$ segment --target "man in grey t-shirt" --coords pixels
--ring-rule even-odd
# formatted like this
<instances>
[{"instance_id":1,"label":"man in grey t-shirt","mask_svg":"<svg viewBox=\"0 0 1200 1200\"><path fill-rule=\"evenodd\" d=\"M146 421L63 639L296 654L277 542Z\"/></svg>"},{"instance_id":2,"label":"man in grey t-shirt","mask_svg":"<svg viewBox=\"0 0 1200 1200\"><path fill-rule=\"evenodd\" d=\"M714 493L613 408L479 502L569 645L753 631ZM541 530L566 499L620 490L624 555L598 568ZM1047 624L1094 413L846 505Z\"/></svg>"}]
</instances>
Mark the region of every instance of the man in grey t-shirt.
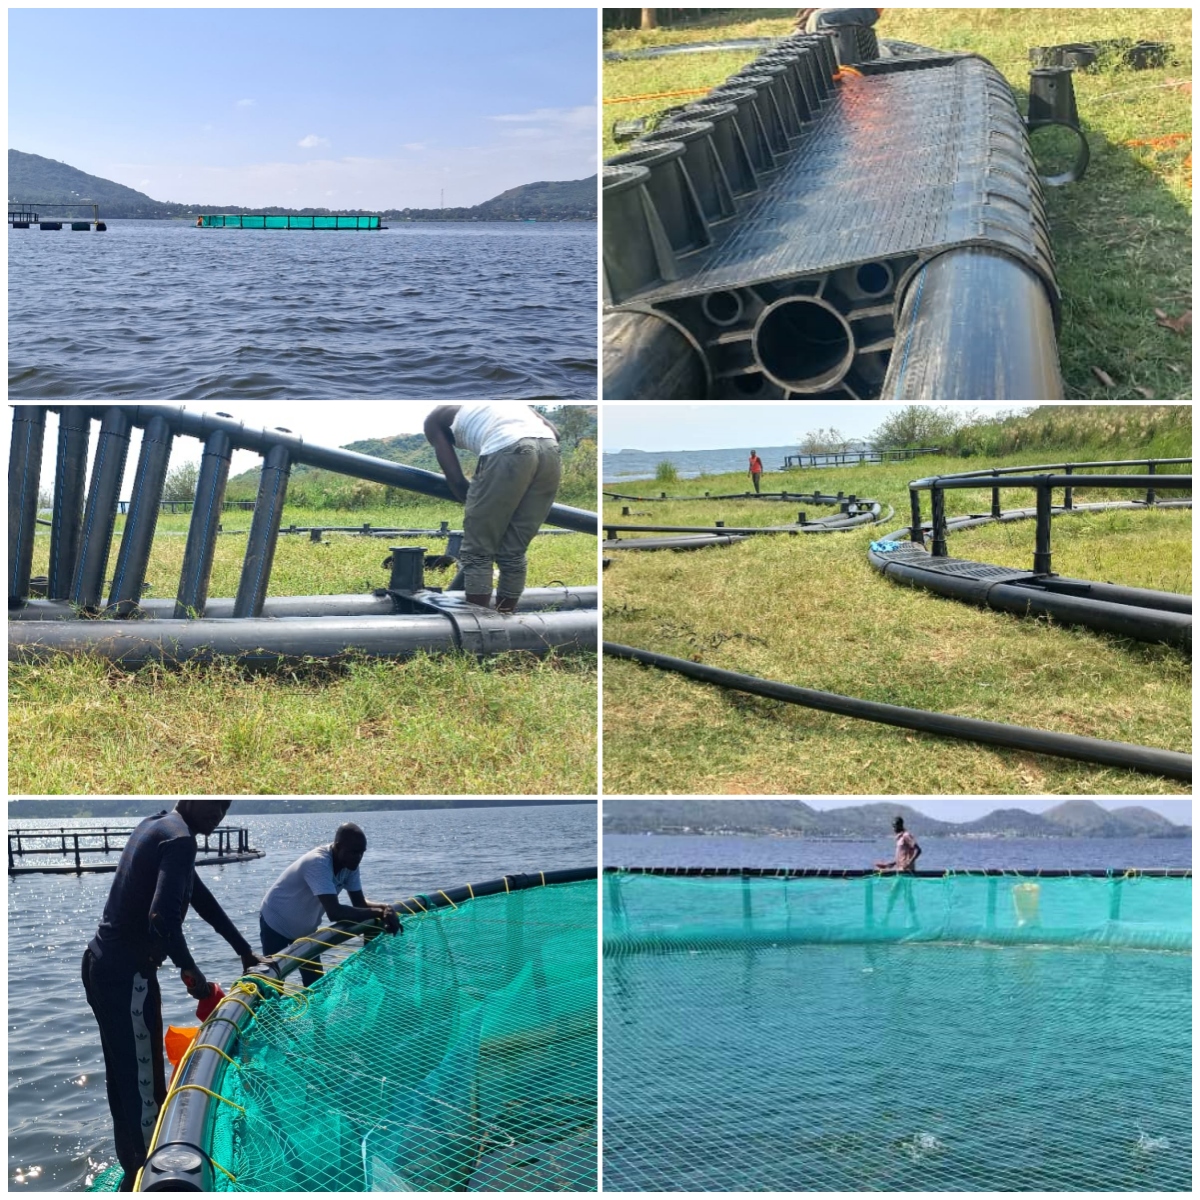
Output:
<instances>
[{"instance_id":1,"label":"man in grey t-shirt","mask_svg":"<svg viewBox=\"0 0 1200 1200\"><path fill-rule=\"evenodd\" d=\"M366 833L355 823L344 823L337 829L333 843L307 852L285 869L264 897L260 910L260 934L264 956L277 954L293 942L314 933L324 918L331 922L379 920L390 934L401 932L400 922L389 905L367 901L363 893L358 869L367 847ZM311 962L301 966L300 973L306 987L321 976L320 950L305 955ZM343 889L349 893L350 905L340 904L338 896Z\"/></svg>"}]
</instances>

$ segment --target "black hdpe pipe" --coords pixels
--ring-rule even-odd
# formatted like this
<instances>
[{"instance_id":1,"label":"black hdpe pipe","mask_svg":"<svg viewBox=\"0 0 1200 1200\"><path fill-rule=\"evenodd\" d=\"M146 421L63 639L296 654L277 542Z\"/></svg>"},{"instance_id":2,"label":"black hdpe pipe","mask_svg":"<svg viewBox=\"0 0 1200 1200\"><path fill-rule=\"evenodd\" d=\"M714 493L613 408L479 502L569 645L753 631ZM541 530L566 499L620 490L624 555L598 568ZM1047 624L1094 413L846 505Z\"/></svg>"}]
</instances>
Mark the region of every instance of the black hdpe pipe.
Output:
<instances>
[{"instance_id":1,"label":"black hdpe pipe","mask_svg":"<svg viewBox=\"0 0 1200 1200\"><path fill-rule=\"evenodd\" d=\"M773 879L784 878L830 878L835 879L894 878L898 872L863 868L724 867L676 867L604 866L603 874L638 874L668 877L740 877ZM1118 883L1127 878L1192 878L1192 871L1188 868L1068 869L1051 868L1045 869L966 868L955 870L915 870L903 872L904 877L942 880L969 877L1074 878L1104 878Z\"/></svg>"},{"instance_id":2,"label":"black hdpe pipe","mask_svg":"<svg viewBox=\"0 0 1200 1200\"><path fill-rule=\"evenodd\" d=\"M347 450L316 446L293 434L272 430L254 430L237 421L169 406L147 405L87 406L91 416L102 418L117 408L131 425L143 427L156 416L164 417L174 434L194 437L206 442L215 431L227 433L232 447L250 450L265 456L275 447L284 447L290 465L304 464L458 503L444 477L436 473ZM598 534L596 514L556 503L547 517L547 523L582 533Z\"/></svg>"},{"instance_id":3,"label":"black hdpe pipe","mask_svg":"<svg viewBox=\"0 0 1200 1200\"><path fill-rule=\"evenodd\" d=\"M595 610L502 614L470 605L450 603L442 613L426 615L294 618L286 621L263 618L178 620L9 622L9 661L40 660L61 653L95 655L132 668L151 662L171 664L231 657L243 664L267 669L353 654L375 657L406 658L421 652L436 654L460 651L483 656L510 651L537 653L595 651L598 625Z\"/></svg>"},{"instance_id":4,"label":"black hdpe pipe","mask_svg":"<svg viewBox=\"0 0 1200 1200\"><path fill-rule=\"evenodd\" d=\"M603 321L603 360L604 392L605 398L628 400L693 400L707 397L709 390L706 361L686 335L672 323L656 315L623 312L606 314Z\"/></svg>"},{"instance_id":5,"label":"black hdpe pipe","mask_svg":"<svg viewBox=\"0 0 1200 1200\"><path fill-rule=\"evenodd\" d=\"M136 1191L214 1191L214 1162L206 1147L210 1144L213 1110L220 1092L228 1057L234 1057L234 1043L254 1015L262 997L252 991L222 1000L198 1034L194 1046L209 1046L220 1053L190 1051L169 1094L145 1164L136 1182ZM392 906L401 917L459 905L478 897L597 879L597 868L589 867L508 876L478 884L460 886L410 898ZM378 927L377 921L358 923L342 922L321 930L320 937L300 938L266 964L241 977L251 981L257 975L278 982L301 967L300 961L331 946L337 946Z\"/></svg>"},{"instance_id":6,"label":"black hdpe pipe","mask_svg":"<svg viewBox=\"0 0 1200 1200\"><path fill-rule=\"evenodd\" d=\"M265 618L390 616L398 611L394 600L386 593L316 596L292 596L267 598L261 616ZM574 588L526 588L518 602L517 612L532 612L554 609L562 611L596 609L598 602L598 589L594 587ZM78 617L75 609L65 601L31 600L18 609L10 610L10 620L23 621L68 620ZM175 602L167 599L144 599L138 605L138 612L147 619L168 620L174 617ZM218 598L207 601L206 619L232 618L234 602L231 598ZM447 598L463 600L462 594L446 592Z\"/></svg>"},{"instance_id":7,"label":"black hdpe pipe","mask_svg":"<svg viewBox=\"0 0 1200 1200\"><path fill-rule=\"evenodd\" d=\"M1144 772L1191 782L1191 755L1171 751L939 713L862 700L759 678L611 642L603 642L603 654L675 672L706 683L858 719L863 719L943 736Z\"/></svg>"},{"instance_id":8,"label":"black hdpe pipe","mask_svg":"<svg viewBox=\"0 0 1200 1200\"><path fill-rule=\"evenodd\" d=\"M919 268L908 284L897 317L894 344L880 399L901 403L927 403L945 401L1047 401L1064 399L1055 334L1055 316L1047 283L1013 256L993 249L967 247L941 253Z\"/></svg>"}]
</instances>

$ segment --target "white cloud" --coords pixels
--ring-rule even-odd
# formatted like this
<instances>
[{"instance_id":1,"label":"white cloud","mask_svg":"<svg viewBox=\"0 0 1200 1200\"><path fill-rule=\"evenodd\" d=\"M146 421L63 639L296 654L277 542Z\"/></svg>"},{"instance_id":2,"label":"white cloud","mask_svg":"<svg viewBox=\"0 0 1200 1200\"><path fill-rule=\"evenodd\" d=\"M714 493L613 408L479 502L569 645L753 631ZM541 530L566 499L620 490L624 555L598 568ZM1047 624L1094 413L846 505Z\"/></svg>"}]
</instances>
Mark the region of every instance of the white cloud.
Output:
<instances>
[{"instance_id":1,"label":"white cloud","mask_svg":"<svg viewBox=\"0 0 1200 1200\"><path fill-rule=\"evenodd\" d=\"M238 99L236 103L236 107L249 107L254 106L256 100L249 98Z\"/></svg>"},{"instance_id":2,"label":"white cloud","mask_svg":"<svg viewBox=\"0 0 1200 1200\"><path fill-rule=\"evenodd\" d=\"M403 143L401 149L412 151L422 151L427 148L427 144L422 142Z\"/></svg>"},{"instance_id":3,"label":"white cloud","mask_svg":"<svg viewBox=\"0 0 1200 1200\"><path fill-rule=\"evenodd\" d=\"M574 129L583 128L594 132L597 118L596 106L592 104L566 108L540 108L527 113L491 115L488 119L499 122L529 124L550 125Z\"/></svg>"},{"instance_id":4,"label":"white cloud","mask_svg":"<svg viewBox=\"0 0 1200 1200\"><path fill-rule=\"evenodd\" d=\"M313 134L309 134L300 140L297 144L300 148L311 149L322 147L326 147L330 145L329 139Z\"/></svg>"}]
</instances>

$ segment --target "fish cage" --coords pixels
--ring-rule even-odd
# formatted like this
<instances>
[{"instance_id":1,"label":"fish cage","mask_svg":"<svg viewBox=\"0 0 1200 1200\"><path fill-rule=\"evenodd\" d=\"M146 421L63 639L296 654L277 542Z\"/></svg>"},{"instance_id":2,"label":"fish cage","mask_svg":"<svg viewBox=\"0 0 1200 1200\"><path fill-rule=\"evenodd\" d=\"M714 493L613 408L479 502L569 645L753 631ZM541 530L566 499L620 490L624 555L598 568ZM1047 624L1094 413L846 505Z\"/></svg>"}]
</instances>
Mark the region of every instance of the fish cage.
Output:
<instances>
[{"instance_id":1,"label":"fish cage","mask_svg":"<svg viewBox=\"0 0 1200 1200\"><path fill-rule=\"evenodd\" d=\"M1191 1191L1191 871L919 873L899 876L874 872L620 869L604 876L604 1179L606 1191Z\"/></svg>"},{"instance_id":2,"label":"fish cage","mask_svg":"<svg viewBox=\"0 0 1200 1200\"><path fill-rule=\"evenodd\" d=\"M1020 614L1044 614L1064 624L1076 624L1145 641L1173 643L1191 653L1191 595L1063 577L1052 572L1051 527L1056 517L1124 509L1191 508L1191 486L1190 457L1055 464L964 472L910 482L911 524L896 534L873 543L868 552L871 565L883 575L952 598ZM995 522L1010 522L1033 518L1036 522L1031 570L1008 568L949 556L947 533ZM990 488L990 511L948 517L946 492L969 491L976 494ZM1140 492L1138 499L1077 503L1074 492L1079 488ZM1002 510L1001 491L1007 488L1034 489L1036 507ZM932 519L923 521L921 493L929 491ZM1158 468L1189 464L1187 473L1161 473ZM1054 505L1055 490L1062 489L1062 505ZM1120 470L1143 467L1141 473Z\"/></svg>"},{"instance_id":3,"label":"fish cage","mask_svg":"<svg viewBox=\"0 0 1200 1200\"><path fill-rule=\"evenodd\" d=\"M157 405L15 405L9 471L9 659L21 661L87 653L134 667L150 662L177 663L227 657L261 669L352 654L398 658L460 651L482 657L512 651L538 655L594 651L597 627L595 590L564 587L530 589L513 615L468 603L463 592L425 586L426 547L391 546L389 586L361 595L269 598L268 593L291 468L299 463L457 503L443 475L344 449L319 447L284 429L254 430L227 416ZM143 595L172 447L177 436L198 440L203 453L175 599L147 600ZM261 454L262 465L236 598L209 600L208 592L231 456L236 448ZM46 420L49 411L59 413L47 576L38 596L33 595L32 570ZM109 565L131 432L136 426L144 431L114 568ZM597 534L597 514L555 503L546 523L577 533ZM87 464L94 425L98 425L90 483ZM455 537L448 527L429 536Z\"/></svg>"},{"instance_id":4,"label":"fish cage","mask_svg":"<svg viewBox=\"0 0 1200 1200\"><path fill-rule=\"evenodd\" d=\"M210 228L271 229L378 231L382 228L380 215L285 215L263 214L204 214L197 219L197 227Z\"/></svg>"},{"instance_id":5,"label":"fish cage","mask_svg":"<svg viewBox=\"0 0 1200 1200\"><path fill-rule=\"evenodd\" d=\"M598 1000L595 867L520 875L418 895L396 906L404 931L393 937L372 926L336 925L292 944L267 967L243 976L202 1027L174 1076L135 1191L589 1191L597 1189ZM325 974L306 989L292 977L315 953L324 955ZM91 1190L117 1190L121 1176L116 1167L94 1182Z\"/></svg>"}]
</instances>

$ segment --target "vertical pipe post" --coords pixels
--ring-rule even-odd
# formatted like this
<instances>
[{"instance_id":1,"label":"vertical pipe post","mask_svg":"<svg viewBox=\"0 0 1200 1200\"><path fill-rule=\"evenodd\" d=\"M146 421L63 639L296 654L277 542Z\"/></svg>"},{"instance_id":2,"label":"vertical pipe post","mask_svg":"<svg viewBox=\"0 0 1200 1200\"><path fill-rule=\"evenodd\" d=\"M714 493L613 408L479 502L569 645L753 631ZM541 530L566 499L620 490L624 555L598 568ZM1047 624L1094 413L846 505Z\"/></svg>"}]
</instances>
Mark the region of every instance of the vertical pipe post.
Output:
<instances>
[{"instance_id":1,"label":"vertical pipe post","mask_svg":"<svg viewBox=\"0 0 1200 1200\"><path fill-rule=\"evenodd\" d=\"M945 509L945 496L944 489L934 485L931 489L932 528L932 537L931 554L936 557L946 557L948 553L947 546L947 527Z\"/></svg>"},{"instance_id":2,"label":"vertical pipe post","mask_svg":"<svg viewBox=\"0 0 1200 1200\"><path fill-rule=\"evenodd\" d=\"M1052 513L1051 490L1048 485L1042 484L1037 489L1035 548L1033 570L1037 574L1051 574L1051 525Z\"/></svg>"},{"instance_id":3,"label":"vertical pipe post","mask_svg":"<svg viewBox=\"0 0 1200 1200\"><path fill-rule=\"evenodd\" d=\"M102 418L85 510L78 561L73 575L70 599L77 607L96 610L100 604L117 511L120 485L123 477L130 439L130 421L122 410L114 407L107 410Z\"/></svg>"},{"instance_id":4,"label":"vertical pipe post","mask_svg":"<svg viewBox=\"0 0 1200 1200\"><path fill-rule=\"evenodd\" d=\"M34 550L46 410L44 406L22 406L14 407L9 472L9 607L19 607L28 596Z\"/></svg>"},{"instance_id":5,"label":"vertical pipe post","mask_svg":"<svg viewBox=\"0 0 1200 1200\"><path fill-rule=\"evenodd\" d=\"M73 834L75 866L77 875L82 873L82 868L79 845L79 834Z\"/></svg>"},{"instance_id":6,"label":"vertical pipe post","mask_svg":"<svg viewBox=\"0 0 1200 1200\"><path fill-rule=\"evenodd\" d=\"M910 487L910 508L911 512L910 527L910 540L915 544L924 545L924 535L922 524L920 492L915 488Z\"/></svg>"},{"instance_id":7,"label":"vertical pipe post","mask_svg":"<svg viewBox=\"0 0 1200 1200\"><path fill-rule=\"evenodd\" d=\"M865 928L869 931L874 929L874 895L873 886L874 882L872 877L867 877L864 881L865 885L864 900L864 916Z\"/></svg>"},{"instance_id":8,"label":"vertical pipe post","mask_svg":"<svg viewBox=\"0 0 1200 1200\"><path fill-rule=\"evenodd\" d=\"M1153 506L1156 502L1156 494L1155 490L1152 486L1146 490L1145 502L1147 506ZM1147 464L1147 472L1150 476L1156 474L1156 461L1149 461Z\"/></svg>"},{"instance_id":9,"label":"vertical pipe post","mask_svg":"<svg viewBox=\"0 0 1200 1200\"><path fill-rule=\"evenodd\" d=\"M1073 509L1073 487L1066 487L1064 490L1064 511L1070 511ZM1073 474L1073 465L1067 464L1064 468L1065 474L1069 475Z\"/></svg>"},{"instance_id":10,"label":"vertical pipe post","mask_svg":"<svg viewBox=\"0 0 1200 1200\"><path fill-rule=\"evenodd\" d=\"M1121 898L1122 878L1112 876L1109 880L1109 907L1108 920L1113 921L1119 921L1121 912Z\"/></svg>"},{"instance_id":11,"label":"vertical pipe post","mask_svg":"<svg viewBox=\"0 0 1200 1200\"><path fill-rule=\"evenodd\" d=\"M243 567L233 611L233 618L260 617L267 592L290 471L289 451L284 445L271 447L264 458L257 501L255 507Z\"/></svg>"},{"instance_id":12,"label":"vertical pipe post","mask_svg":"<svg viewBox=\"0 0 1200 1200\"><path fill-rule=\"evenodd\" d=\"M751 881L749 876L742 876L742 905L743 927L746 934L752 933L753 918L752 903L750 888Z\"/></svg>"},{"instance_id":13,"label":"vertical pipe post","mask_svg":"<svg viewBox=\"0 0 1200 1200\"><path fill-rule=\"evenodd\" d=\"M108 605L120 616L128 616L136 612L139 606L161 505L174 434L165 418L156 415L146 425L132 488L131 502L125 523Z\"/></svg>"},{"instance_id":14,"label":"vertical pipe post","mask_svg":"<svg viewBox=\"0 0 1200 1200\"><path fill-rule=\"evenodd\" d=\"M424 574L424 563L427 547L392 547L389 590L413 592L421 590L425 587Z\"/></svg>"},{"instance_id":15,"label":"vertical pipe post","mask_svg":"<svg viewBox=\"0 0 1200 1200\"><path fill-rule=\"evenodd\" d=\"M218 430L209 435L204 445L174 611L173 619L185 619L204 615L220 517L230 465L232 446L228 433Z\"/></svg>"},{"instance_id":16,"label":"vertical pipe post","mask_svg":"<svg viewBox=\"0 0 1200 1200\"><path fill-rule=\"evenodd\" d=\"M986 917L985 928L989 931L994 930L995 926L997 906L997 878L991 875L988 879L986 906Z\"/></svg>"},{"instance_id":17,"label":"vertical pipe post","mask_svg":"<svg viewBox=\"0 0 1200 1200\"><path fill-rule=\"evenodd\" d=\"M87 484L87 461L92 419L86 412L74 406L65 406L59 410L59 421L47 594L49 599L64 599L69 598L72 578L78 559Z\"/></svg>"},{"instance_id":18,"label":"vertical pipe post","mask_svg":"<svg viewBox=\"0 0 1200 1200\"><path fill-rule=\"evenodd\" d=\"M991 492L991 515L993 519L999 519L1002 515L1000 488L997 486L993 486ZM993 478L998 477L998 472L993 471Z\"/></svg>"}]
</instances>

